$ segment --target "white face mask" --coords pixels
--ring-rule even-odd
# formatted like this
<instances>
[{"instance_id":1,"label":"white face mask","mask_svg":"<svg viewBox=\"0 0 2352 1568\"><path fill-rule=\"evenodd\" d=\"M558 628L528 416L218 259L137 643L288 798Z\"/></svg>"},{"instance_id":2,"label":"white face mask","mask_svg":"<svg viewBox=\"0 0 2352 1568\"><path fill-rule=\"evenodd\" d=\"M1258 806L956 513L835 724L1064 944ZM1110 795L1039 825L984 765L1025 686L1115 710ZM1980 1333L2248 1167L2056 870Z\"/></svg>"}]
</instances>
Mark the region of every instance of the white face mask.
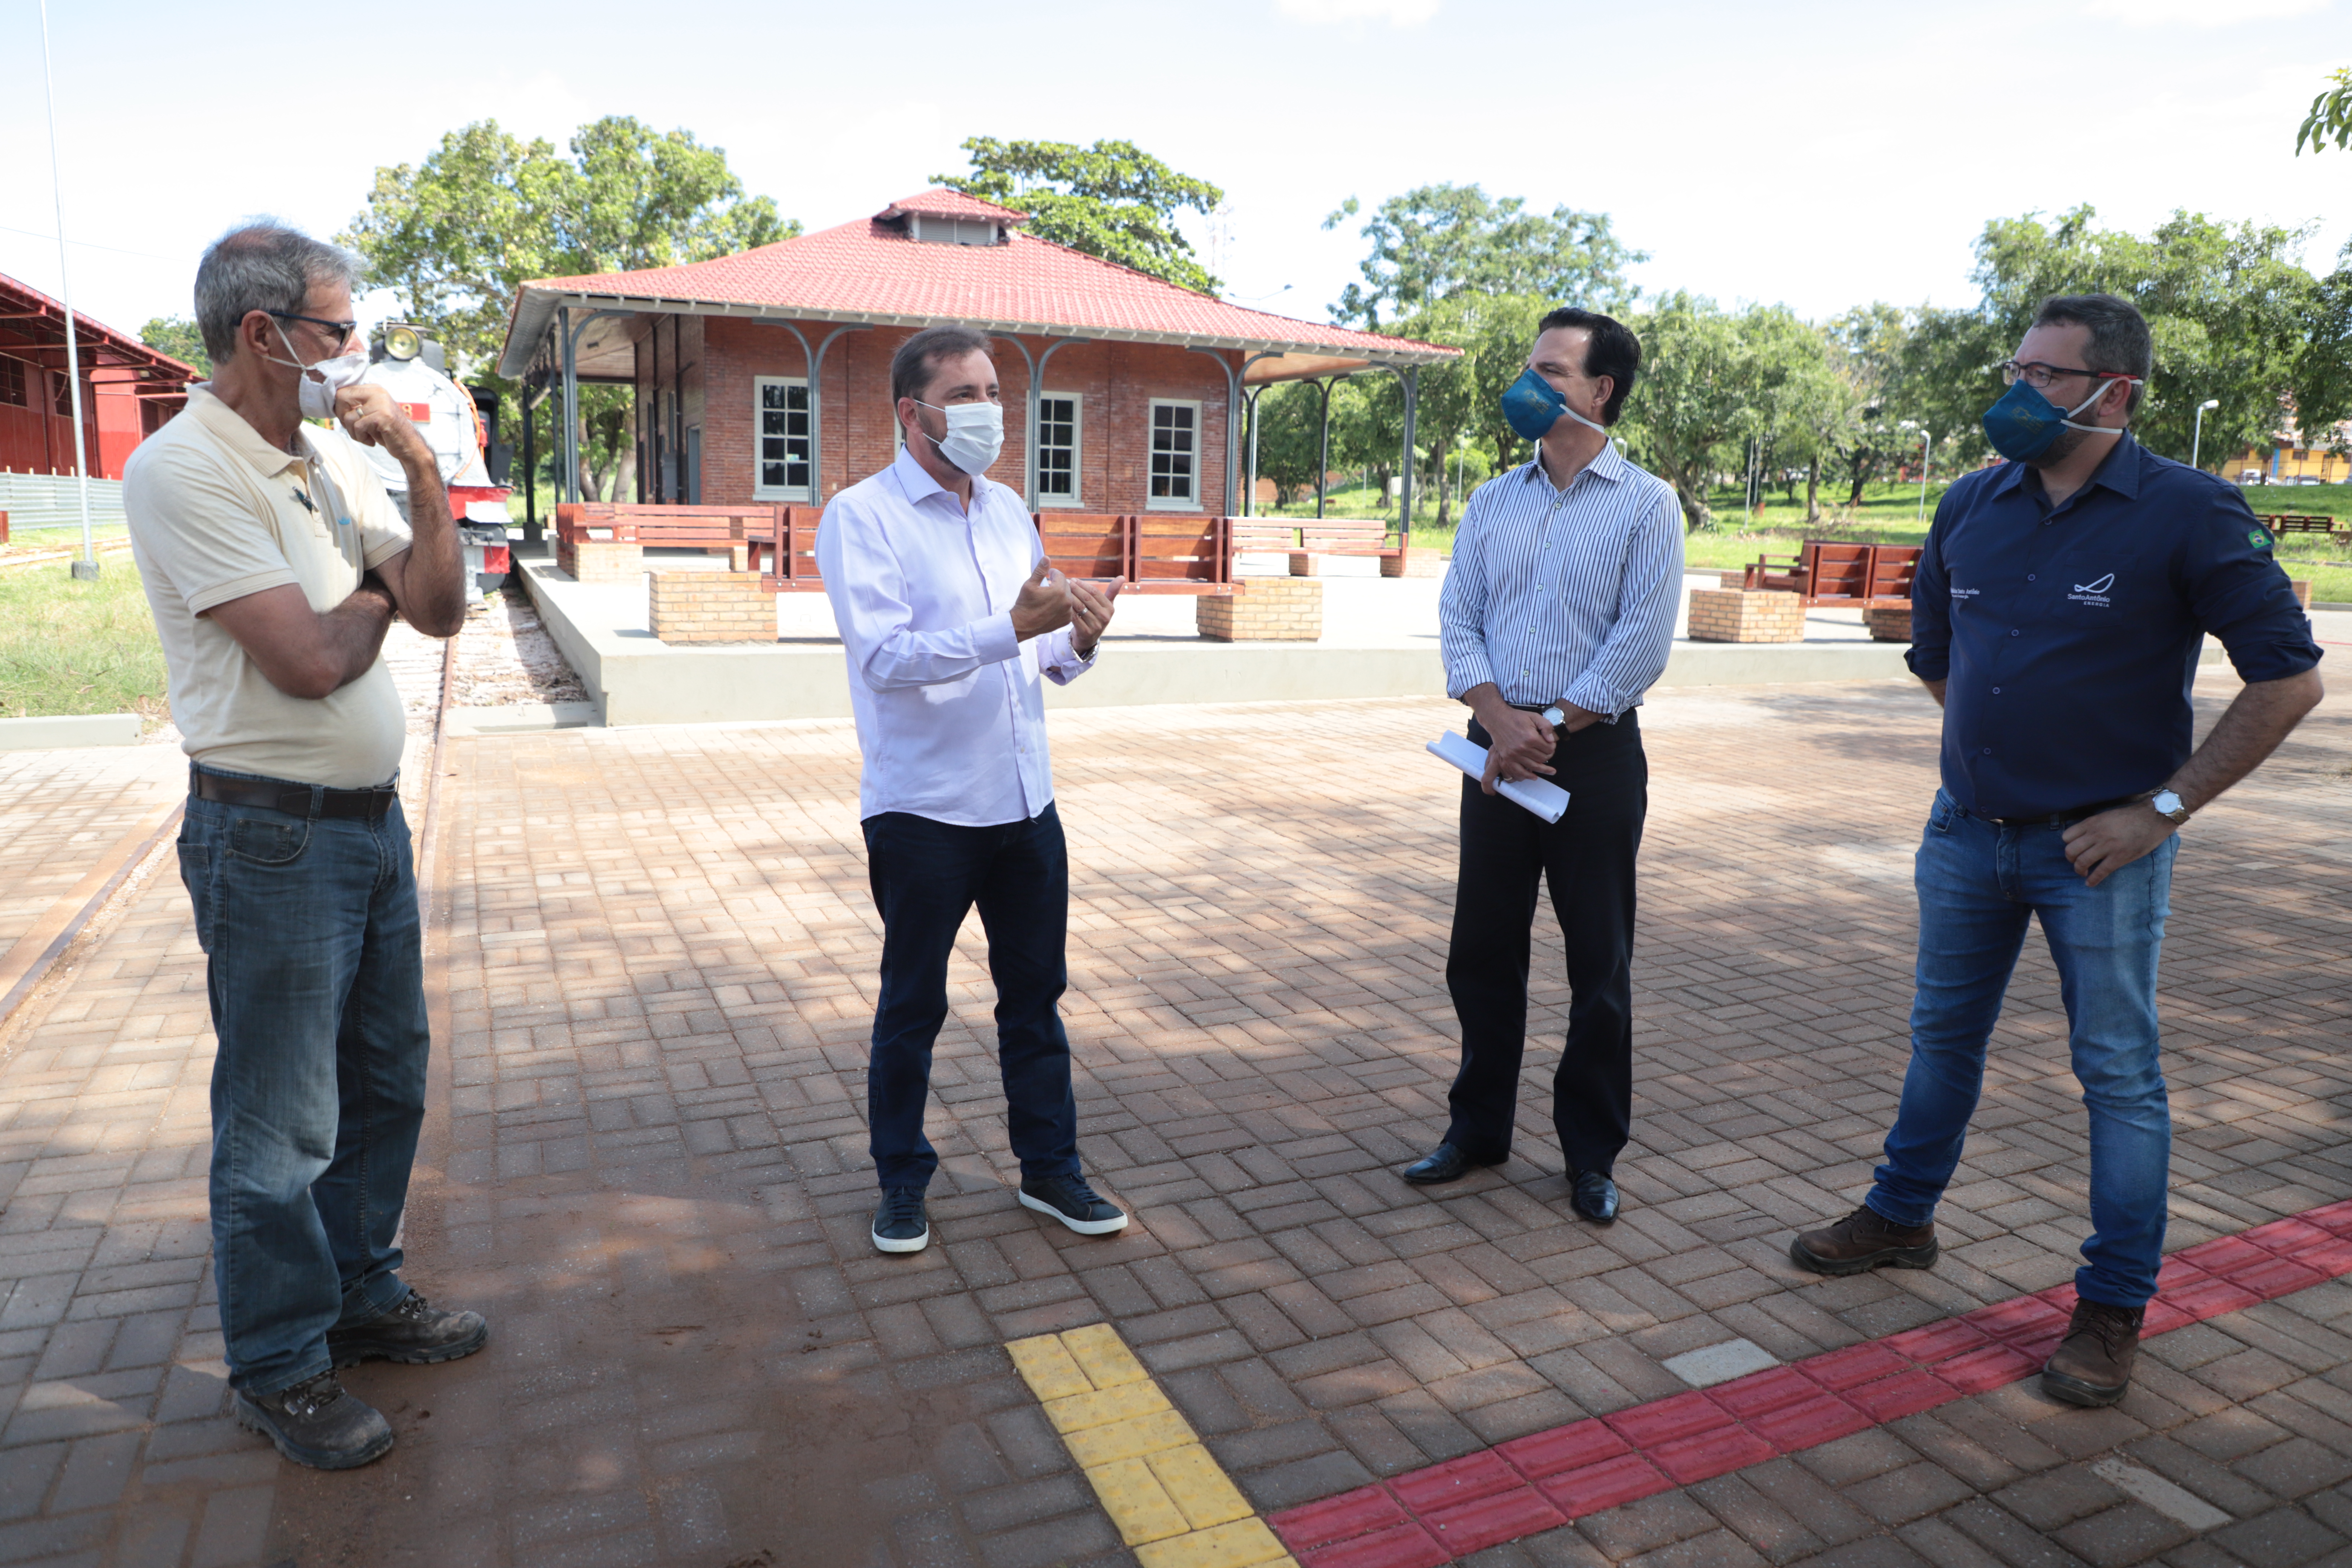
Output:
<instances>
[{"instance_id":1,"label":"white face mask","mask_svg":"<svg viewBox=\"0 0 2352 1568\"><path fill-rule=\"evenodd\" d=\"M996 461L1003 445L1003 407L994 402L979 402L941 407L918 402L919 407L934 408L943 414L948 430L944 439L930 437L949 462L968 475L982 475Z\"/></svg>"},{"instance_id":2,"label":"white face mask","mask_svg":"<svg viewBox=\"0 0 2352 1568\"><path fill-rule=\"evenodd\" d=\"M299 381L300 416L309 419L328 419L334 416L336 393L357 383L369 367L365 351L356 349L305 365L297 359L271 361L298 368L304 373ZM273 322L290 355L295 353L281 323Z\"/></svg>"}]
</instances>

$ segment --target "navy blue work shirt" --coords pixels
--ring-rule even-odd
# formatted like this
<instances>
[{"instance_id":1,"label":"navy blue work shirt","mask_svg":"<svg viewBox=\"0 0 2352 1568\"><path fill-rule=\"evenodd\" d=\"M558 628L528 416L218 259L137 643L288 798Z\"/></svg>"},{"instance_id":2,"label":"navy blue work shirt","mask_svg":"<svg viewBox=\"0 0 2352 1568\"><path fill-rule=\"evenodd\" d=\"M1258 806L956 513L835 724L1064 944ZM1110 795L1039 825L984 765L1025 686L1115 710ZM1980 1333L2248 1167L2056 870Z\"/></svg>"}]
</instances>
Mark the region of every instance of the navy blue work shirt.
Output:
<instances>
[{"instance_id":1,"label":"navy blue work shirt","mask_svg":"<svg viewBox=\"0 0 2352 1568\"><path fill-rule=\"evenodd\" d=\"M2220 638L2241 678L2250 682L2285 679L2315 667L2322 656L2266 532L2233 485L2146 450L2127 433L2083 488L2053 508L2037 471L2016 461L1964 475L1942 497L1915 575L1909 668L1925 680L1946 680L1941 771L1944 788L1963 809L1990 818L2057 815L2158 788L2192 752L2191 688L2205 633Z\"/></svg>"}]
</instances>

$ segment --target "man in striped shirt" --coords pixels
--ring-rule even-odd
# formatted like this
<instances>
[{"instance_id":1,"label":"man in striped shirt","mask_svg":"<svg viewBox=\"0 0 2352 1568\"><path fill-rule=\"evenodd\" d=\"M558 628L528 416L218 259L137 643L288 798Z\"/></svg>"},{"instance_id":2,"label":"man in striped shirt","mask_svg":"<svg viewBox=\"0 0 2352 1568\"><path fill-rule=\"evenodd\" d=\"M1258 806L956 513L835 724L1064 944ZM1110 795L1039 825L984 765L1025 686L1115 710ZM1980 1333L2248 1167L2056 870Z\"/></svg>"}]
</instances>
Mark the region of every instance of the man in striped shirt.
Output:
<instances>
[{"instance_id":1,"label":"man in striped shirt","mask_svg":"<svg viewBox=\"0 0 2352 1568\"><path fill-rule=\"evenodd\" d=\"M1607 438L1639 371L1640 345L1627 327L1602 314L1564 308L1544 317L1526 373L1503 400L1514 429L1538 444L1535 458L1482 487L1467 504L1441 598L1441 641L1450 694L1474 710L1469 737L1490 750L1485 777L1463 783L1456 907L1446 976L1463 1031L1462 1064L1450 1093L1451 1125L1436 1150L1401 1173L1413 1184L1439 1184L1509 1157L1525 1037L1531 930L1539 883L1548 882L1563 938L1573 1002L1554 1089L1554 1117L1577 1212L1598 1224L1614 1220L1620 1200L1611 1173L1629 1134L1632 1039L1630 953L1635 917L1635 862L1645 816L1647 768L1634 710L1665 666L1680 601L1684 527L1672 489L1630 461ZM1566 812L1550 825L1496 793L1496 782L1541 776L1570 792Z\"/></svg>"}]
</instances>

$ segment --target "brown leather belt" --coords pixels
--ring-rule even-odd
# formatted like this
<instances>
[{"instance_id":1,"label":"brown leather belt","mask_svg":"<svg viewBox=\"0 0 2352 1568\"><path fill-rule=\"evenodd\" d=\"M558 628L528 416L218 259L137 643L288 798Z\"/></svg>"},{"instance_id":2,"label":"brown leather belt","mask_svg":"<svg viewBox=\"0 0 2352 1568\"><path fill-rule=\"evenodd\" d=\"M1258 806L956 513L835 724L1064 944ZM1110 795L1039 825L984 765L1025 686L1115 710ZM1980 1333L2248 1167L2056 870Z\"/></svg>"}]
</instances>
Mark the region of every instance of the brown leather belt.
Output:
<instances>
[{"instance_id":1,"label":"brown leather belt","mask_svg":"<svg viewBox=\"0 0 2352 1568\"><path fill-rule=\"evenodd\" d=\"M373 821L381 818L397 798L396 787L390 785L362 789L335 789L288 782L224 777L191 764L190 791L196 798L226 804L272 809L302 817L355 818Z\"/></svg>"}]
</instances>

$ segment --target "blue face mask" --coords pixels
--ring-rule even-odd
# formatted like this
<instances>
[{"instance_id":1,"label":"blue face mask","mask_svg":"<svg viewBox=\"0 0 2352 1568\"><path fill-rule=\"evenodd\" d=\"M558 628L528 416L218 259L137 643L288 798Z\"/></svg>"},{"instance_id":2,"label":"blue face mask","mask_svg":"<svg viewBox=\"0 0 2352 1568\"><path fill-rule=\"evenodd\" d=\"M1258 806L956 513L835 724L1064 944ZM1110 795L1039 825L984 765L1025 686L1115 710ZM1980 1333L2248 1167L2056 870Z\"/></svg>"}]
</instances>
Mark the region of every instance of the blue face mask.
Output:
<instances>
[{"instance_id":1,"label":"blue face mask","mask_svg":"<svg viewBox=\"0 0 2352 1568\"><path fill-rule=\"evenodd\" d=\"M2100 399L2116 378L2102 379L2089 397L2071 410L2062 410L2023 379L2012 384L2000 399L1981 416L1981 424L1990 443L2001 456L2013 461L2029 462L2047 452L2063 428L2095 432L2115 428L2074 423L2073 417ZM2131 384L2137 384L2137 378L2129 378Z\"/></svg>"},{"instance_id":2,"label":"blue face mask","mask_svg":"<svg viewBox=\"0 0 2352 1568\"><path fill-rule=\"evenodd\" d=\"M1606 435L1605 427L1569 409L1563 395L1530 367L1503 394L1499 404L1508 424L1518 436L1528 441L1540 441L1561 416Z\"/></svg>"}]
</instances>

